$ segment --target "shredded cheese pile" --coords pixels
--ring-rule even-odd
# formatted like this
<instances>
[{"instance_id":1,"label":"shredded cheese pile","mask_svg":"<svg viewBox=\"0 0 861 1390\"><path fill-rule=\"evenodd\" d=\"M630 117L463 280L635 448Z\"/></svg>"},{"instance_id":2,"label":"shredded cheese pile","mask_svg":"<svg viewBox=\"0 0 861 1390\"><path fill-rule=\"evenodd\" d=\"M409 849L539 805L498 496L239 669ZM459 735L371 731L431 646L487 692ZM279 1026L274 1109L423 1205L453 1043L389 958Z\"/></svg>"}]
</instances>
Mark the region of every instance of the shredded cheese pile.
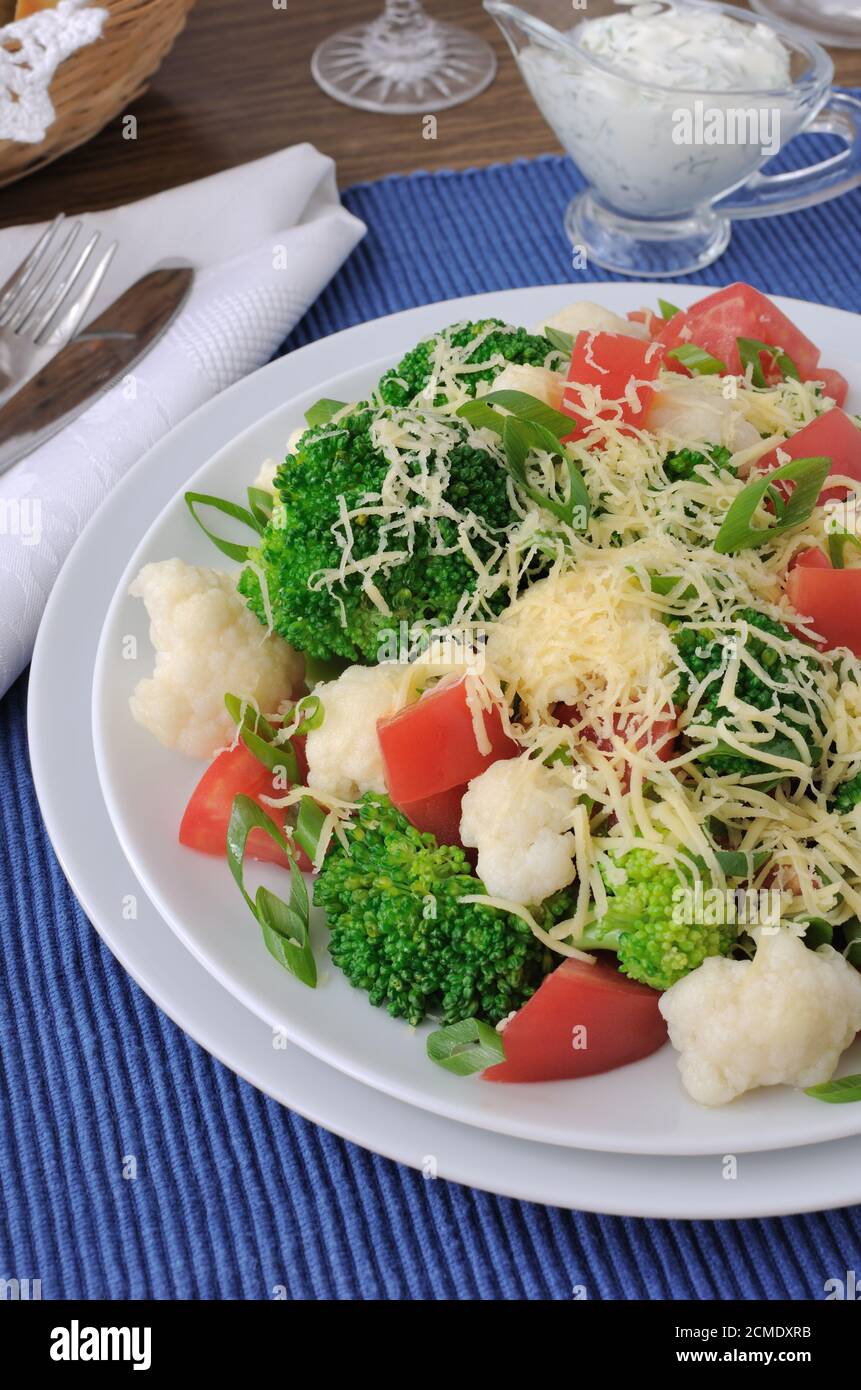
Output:
<instances>
[{"instance_id":1,"label":"shredded cheese pile","mask_svg":"<svg viewBox=\"0 0 861 1390\"><path fill-rule=\"evenodd\" d=\"M500 436L451 417L470 394L464 385L470 373L506 364L470 360L491 329L462 349L453 345L451 329L436 341L422 413L393 411L372 399L372 438L389 465L383 487L339 518L340 564L313 581L333 590L357 572L370 598L385 612L376 578L412 553L417 527L427 528L438 553L464 552L476 575L475 589L462 602L450 631L473 633L476 624L489 634L480 674L466 674L478 747L487 750L483 711L501 702L506 725L530 759L550 765L569 790L576 843L577 903L573 918L545 932L525 905L479 899L517 913L557 952L578 956L577 939L589 922L604 915L617 854L643 846L668 863L699 857L717 887L725 883L710 827L717 821L733 847L770 856L750 886L778 885L790 915L823 915L836 924L861 911L861 809L843 817L828 809L835 787L861 770L861 663L846 651L822 653L803 639L816 636L785 599L784 576L798 551L825 543L826 514L818 507L806 524L758 547L723 556L712 548L724 518L757 461L832 404L810 384L791 380L760 390L747 378L685 377L663 370L656 383L630 382L626 396L635 405L644 386L657 387L647 430L631 428L597 388L577 388L585 433L568 447L586 482L594 508L585 534L568 527L509 484L513 522L499 531L446 500L448 451L464 439L504 466ZM683 665L672 636L682 625L722 648L720 666L699 683ZM760 750L779 737L790 750L762 752L762 772L746 776L705 771L697 760L707 750ZM663 460L674 449L706 450L720 444L731 451L730 469L704 468L685 481L668 482ZM353 556L354 529L359 514L381 518L383 535L379 552L362 560ZM435 663L433 649L417 661L414 694L435 678L464 679L464 660ZM536 450L528 464L538 487L565 490L565 470L557 457ZM753 673L776 697L766 710L746 705L738 684L744 670ZM750 607L799 634L788 639L745 627L738 614ZM699 745L662 758L659 731L676 722ZM775 654L771 665L757 659L745 641L749 635ZM716 691L727 716L711 723L706 703ZM684 708L675 708L683 672L689 682ZM524 587L540 560L546 576ZM553 353L543 367L558 370L562 355ZM823 749L819 767L810 766L813 746ZM508 608L491 616L502 589ZM788 696L801 707L788 712L778 697ZM452 525L456 540L444 539L442 519ZM480 559L474 543L480 538L490 558Z\"/></svg>"}]
</instances>

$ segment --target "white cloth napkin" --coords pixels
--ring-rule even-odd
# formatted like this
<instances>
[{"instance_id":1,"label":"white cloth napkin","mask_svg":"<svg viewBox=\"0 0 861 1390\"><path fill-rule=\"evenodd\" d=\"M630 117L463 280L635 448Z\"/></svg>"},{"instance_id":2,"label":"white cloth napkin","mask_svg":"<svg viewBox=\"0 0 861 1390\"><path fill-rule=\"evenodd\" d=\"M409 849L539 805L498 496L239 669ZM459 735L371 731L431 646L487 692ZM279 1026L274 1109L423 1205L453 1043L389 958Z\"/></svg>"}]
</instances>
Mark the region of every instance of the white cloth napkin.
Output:
<instances>
[{"instance_id":1,"label":"white cloth napkin","mask_svg":"<svg viewBox=\"0 0 861 1390\"><path fill-rule=\"evenodd\" d=\"M181 258L200 268L189 301L162 341L132 369L133 382L117 385L56 437L0 477L0 696L30 660L38 626L54 581L72 545L113 485L149 448L195 408L268 360L365 233L364 225L340 206L332 161L306 144L110 212L87 215L85 225L119 241L119 250L89 317L94 317L144 273L164 259ZM0 284L4 281L34 243L40 229L30 226L0 231Z\"/></svg>"}]
</instances>

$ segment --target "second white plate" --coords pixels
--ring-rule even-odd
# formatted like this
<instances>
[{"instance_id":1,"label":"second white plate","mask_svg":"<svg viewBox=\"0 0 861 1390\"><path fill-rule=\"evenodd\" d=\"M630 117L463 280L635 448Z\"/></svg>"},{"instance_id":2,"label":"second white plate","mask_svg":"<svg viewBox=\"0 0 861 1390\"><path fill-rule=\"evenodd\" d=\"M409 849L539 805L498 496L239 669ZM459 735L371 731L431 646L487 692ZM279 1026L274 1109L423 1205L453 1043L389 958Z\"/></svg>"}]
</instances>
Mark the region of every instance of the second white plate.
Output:
<instances>
[{"instance_id":1,"label":"second white plate","mask_svg":"<svg viewBox=\"0 0 861 1390\"><path fill-rule=\"evenodd\" d=\"M161 749L130 720L127 697L150 663L146 618L141 605L127 598L128 584L144 563L177 555L192 563L220 565L219 558L188 515L180 492L150 527L124 573L104 627L94 677L93 732L100 777L109 812L127 857L156 908L206 969L244 1005L315 1056L351 1076L402 1101L464 1123L543 1143L626 1153L673 1155L737 1153L815 1143L861 1133L861 1107L828 1107L783 1088L753 1094L725 1109L710 1112L695 1106L682 1092L669 1048L634 1066L578 1082L506 1087L452 1077L426 1060L423 1038L369 1005L326 961L323 934L319 938L322 984L313 992L279 969L264 947L257 926L237 894L225 862L191 854L177 843L176 827L202 766ZM400 314L339 334L305 351L318 369L303 379L294 370L304 353L293 354L233 389L234 400L252 392L261 405L259 420L235 439L227 429L222 447L191 480L196 490L240 499L264 457L283 454L285 440L315 398L358 399L387 365L428 332L450 321L494 315L528 325L571 300L571 287L548 287L483 295ZM784 307L854 384L856 406L861 400L861 369L845 356L858 334L857 320L842 312L785 300ZM600 285L578 287L578 293L620 311L651 301L654 286ZM171 461L177 481L188 477L188 423L162 443L154 455ZM212 402L191 423L202 432L219 403ZM686 305L700 291L674 285L674 298ZM128 660L129 637L135 637L138 660ZM858 1070L858 1049L847 1067Z\"/></svg>"}]
</instances>

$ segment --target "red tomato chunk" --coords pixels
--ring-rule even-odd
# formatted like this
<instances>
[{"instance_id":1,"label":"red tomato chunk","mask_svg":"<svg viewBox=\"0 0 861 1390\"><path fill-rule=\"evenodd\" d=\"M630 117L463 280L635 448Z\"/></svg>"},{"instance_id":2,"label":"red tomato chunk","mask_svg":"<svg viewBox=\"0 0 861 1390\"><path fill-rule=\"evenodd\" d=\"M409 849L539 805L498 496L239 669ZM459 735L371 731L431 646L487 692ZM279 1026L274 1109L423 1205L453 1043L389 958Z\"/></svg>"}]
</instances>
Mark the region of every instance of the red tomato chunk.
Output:
<instances>
[{"instance_id":1,"label":"red tomato chunk","mask_svg":"<svg viewBox=\"0 0 861 1390\"><path fill-rule=\"evenodd\" d=\"M263 802L263 796L276 797L284 791L284 787L273 788L272 774L240 741L235 748L220 753L209 766L194 791L182 819L179 834L179 843L203 853L225 857L227 830L234 798L241 793L253 798L277 824L281 813ZM247 854L258 861L271 862L289 868L289 859L263 830L255 828L250 833L247 844ZM293 739L293 745L299 761L301 779L305 781L304 740ZM309 859L297 846L296 862L304 871L312 868Z\"/></svg>"},{"instance_id":2,"label":"red tomato chunk","mask_svg":"<svg viewBox=\"0 0 861 1390\"><path fill-rule=\"evenodd\" d=\"M614 402L600 416L619 424L633 426L641 426L655 390L650 384L637 385L631 399L626 395L632 382L655 382L662 364L663 350L655 344L622 334L584 331L578 334L574 344L568 375L569 384L563 396L562 409L577 421L577 426L567 438L575 440L593 427L582 415L582 393L576 389L582 385L599 388L603 401Z\"/></svg>"},{"instance_id":3,"label":"red tomato chunk","mask_svg":"<svg viewBox=\"0 0 861 1390\"><path fill-rule=\"evenodd\" d=\"M481 1073L484 1080L502 1082L533 1082L580 1078L616 1069L652 1054L667 1041L667 1026L659 1011L660 993L621 974L615 967L599 961L592 965L569 958L546 978L538 990L507 1025L502 1035L507 1059Z\"/></svg>"},{"instance_id":4,"label":"red tomato chunk","mask_svg":"<svg viewBox=\"0 0 861 1390\"><path fill-rule=\"evenodd\" d=\"M841 408L834 408L817 417L757 462L757 471L766 471L778 466L778 450L793 460L810 457L829 457L831 461L831 475L850 477L861 485L861 431ZM832 499L844 500L850 490L844 485L823 489L817 502L821 505Z\"/></svg>"},{"instance_id":5,"label":"red tomato chunk","mask_svg":"<svg viewBox=\"0 0 861 1390\"><path fill-rule=\"evenodd\" d=\"M820 351L767 296L744 282L737 282L696 302L685 311L675 314L659 332L658 339L668 350L684 343L695 344L723 362L730 374L741 374L743 369L736 341L739 337L755 339L780 349L791 357L804 381L816 377ZM769 375L770 359L761 353L764 371Z\"/></svg>"},{"instance_id":6,"label":"red tomato chunk","mask_svg":"<svg viewBox=\"0 0 861 1390\"><path fill-rule=\"evenodd\" d=\"M417 702L392 716L379 720L377 727L383 755L386 783L392 801L401 808L466 784L497 760L517 756L520 747L505 733L500 710L494 707L480 714L490 745L489 752L480 752L464 679L427 693Z\"/></svg>"},{"instance_id":7,"label":"red tomato chunk","mask_svg":"<svg viewBox=\"0 0 861 1390\"><path fill-rule=\"evenodd\" d=\"M857 656L861 656L861 569L833 569L822 551L808 551L802 553L788 575L786 585L788 597L796 609L824 640L826 648L845 646Z\"/></svg>"}]
</instances>

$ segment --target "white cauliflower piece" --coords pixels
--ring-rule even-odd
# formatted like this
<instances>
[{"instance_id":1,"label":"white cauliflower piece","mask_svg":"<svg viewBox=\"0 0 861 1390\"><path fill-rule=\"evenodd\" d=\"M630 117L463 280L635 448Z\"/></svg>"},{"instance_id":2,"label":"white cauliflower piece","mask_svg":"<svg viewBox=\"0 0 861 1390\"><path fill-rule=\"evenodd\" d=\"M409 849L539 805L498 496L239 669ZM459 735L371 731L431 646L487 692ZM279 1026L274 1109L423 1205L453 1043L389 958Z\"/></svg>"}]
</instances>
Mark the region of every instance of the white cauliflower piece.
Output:
<instances>
[{"instance_id":1,"label":"white cauliflower piece","mask_svg":"<svg viewBox=\"0 0 861 1390\"><path fill-rule=\"evenodd\" d=\"M274 711L303 680L303 658L276 634L267 635L238 592L234 575L173 560L145 565L128 592L144 602L151 621L150 635L155 651L154 674L138 683L129 703L134 719L166 746L195 757L207 758L230 742L235 728L223 703L226 692L255 703L262 712Z\"/></svg>"},{"instance_id":2,"label":"white cauliflower piece","mask_svg":"<svg viewBox=\"0 0 861 1390\"><path fill-rule=\"evenodd\" d=\"M761 442L758 430L744 417L742 401L724 396L718 382L666 374L651 401L646 421L647 428L654 433L663 432L675 447L692 447L703 444L722 445L737 453Z\"/></svg>"},{"instance_id":3,"label":"white cauliflower piece","mask_svg":"<svg viewBox=\"0 0 861 1390\"><path fill-rule=\"evenodd\" d=\"M660 1009L669 1026L671 1043L680 1053L679 1068L685 1089L697 1102L714 1107L757 1087L786 1083L803 1089L830 1080L841 1056L861 1029L861 975L834 949L826 945L812 952L793 931L783 928L776 932L761 928L756 934L757 950L753 962L712 957L669 989L661 998Z\"/></svg>"},{"instance_id":4,"label":"white cauliflower piece","mask_svg":"<svg viewBox=\"0 0 861 1390\"><path fill-rule=\"evenodd\" d=\"M274 492L274 480L280 464L276 459L268 458L263 462L257 475L253 483L253 487L265 491Z\"/></svg>"},{"instance_id":5,"label":"white cauliflower piece","mask_svg":"<svg viewBox=\"0 0 861 1390\"><path fill-rule=\"evenodd\" d=\"M253 484L255 488L267 491L274 492L274 478L281 465L281 461L268 457L262 464ZM288 438L285 451L287 455L295 453L300 440L308 427L303 425L295 429Z\"/></svg>"},{"instance_id":6,"label":"white cauliflower piece","mask_svg":"<svg viewBox=\"0 0 861 1390\"><path fill-rule=\"evenodd\" d=\"M644 340L648 339L648 332L645 325L627 319L592 301L578 301L540 322L532 331L542 335L547 327L553 328L576 337L580 331L597 332L606 332L625 335Z\"/></svg>"},{"instance_id":7,"label":"white cauliflower piece","mask_svg":"<svg viewBox=\"0 0 861 1390\"><path fill-rule=\"evenodd\" d=\"M570 827L576 799L572 791L554 770L533 759L521 758L497 761L470 782L463 799L460 831L463 845L478 849L477 873L490 895L528 906L537 904L574 881L576 874L574 861L575 839Z\"/></svg>"},{"instance_id":8,"label":"white cauliflower piece","mask_svg":"<svg viewBox=\"0 0 861 1390\"><path fill-rule=\"evenodd\" d=\"M509 363L487 387L487 392L506 390L521 391L540 400L557 410L561 409L563 392L568 380L564 375L539 367Z\"/></svg>"},{"instance_id":9,"label":"white cauliflower piece","mask_svg":"<svg viewBox=\"0 0 861 1390\"><path fill-rule=\"evenodd\" d=\"M323 723L307 735L306 754L309 769L307 783L311 788L351 802L367 791L385 792L384 764L376 726L378 719L395 712L405 704L409 687L409 668L403 664L389 663L376 666L353 666L346 669L336 680L319 684L313 689L323 706Z\"/></svg>"}]
</instances>

